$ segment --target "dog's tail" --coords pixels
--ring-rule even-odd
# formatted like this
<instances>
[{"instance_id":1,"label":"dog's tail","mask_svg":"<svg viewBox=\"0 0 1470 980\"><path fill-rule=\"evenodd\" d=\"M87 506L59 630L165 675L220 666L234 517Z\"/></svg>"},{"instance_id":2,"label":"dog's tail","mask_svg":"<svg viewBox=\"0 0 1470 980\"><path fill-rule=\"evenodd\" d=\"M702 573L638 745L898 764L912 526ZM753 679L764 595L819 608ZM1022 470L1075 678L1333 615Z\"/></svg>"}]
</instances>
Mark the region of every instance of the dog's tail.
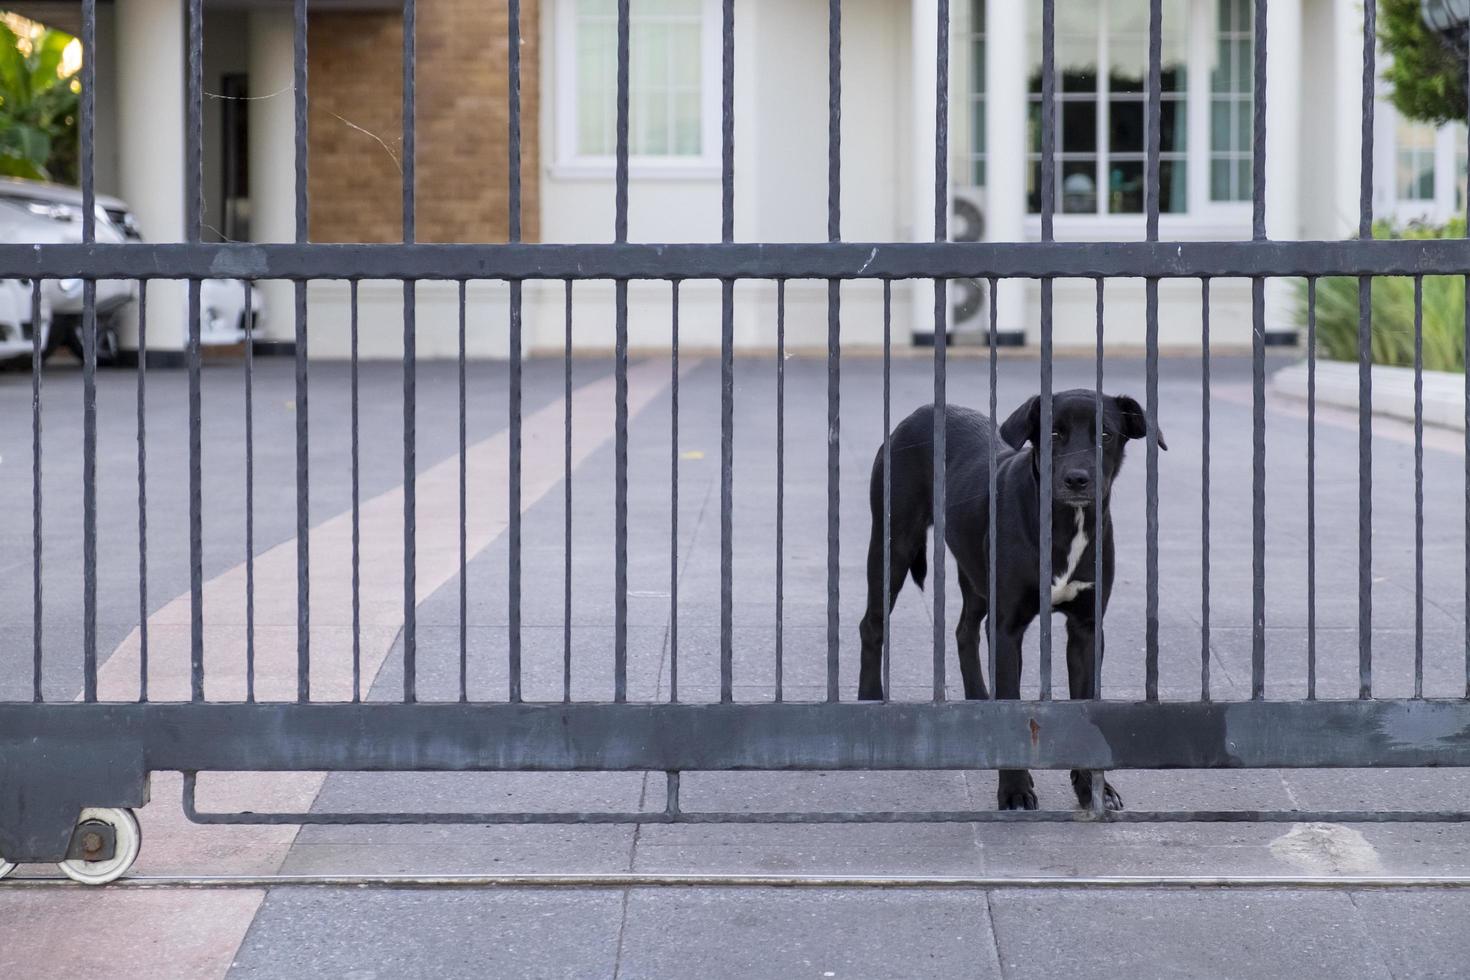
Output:
<instances>
[{"instance_id":1,"label":"dog's tail","mask_svg":"<svg viewBox=\"0 0 1470 980\"><path fill-rule=\"evenodd\" d=\"M910 574L915 584L919 589L923 591L927 570L927 548L925 537L921 535L919 545L910 564Z\"/></svg>"}]
</instances>

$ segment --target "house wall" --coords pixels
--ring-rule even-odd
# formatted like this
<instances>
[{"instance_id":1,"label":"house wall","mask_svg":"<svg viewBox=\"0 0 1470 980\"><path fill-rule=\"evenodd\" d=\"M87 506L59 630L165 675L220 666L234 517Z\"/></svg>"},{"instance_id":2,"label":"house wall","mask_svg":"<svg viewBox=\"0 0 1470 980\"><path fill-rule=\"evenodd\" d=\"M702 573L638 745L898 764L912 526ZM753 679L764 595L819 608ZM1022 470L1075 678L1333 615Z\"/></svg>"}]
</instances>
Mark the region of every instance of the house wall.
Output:
<instances>
[{"instance_id":1,"label":"house wall","mask_svg":"<svg viewBox=\"0 0 1470 980\"><path fill-rule=\"evenodd\" d=\"M425 0L417 5L416 48L416 239L427 242L504 241L509 234L506 0ZM331 242L389 242L402 240L402 17L396 12L312 13L309 30L309 173L311 240ZM522 3L522 198L524 238L536 241L539 228L539 2Z\"/></svg>"},{"instance_id":2,"label":"house wall","mask_svg":"<svg viewBox=\"0 0 1470 980\"><path fill-rule=\"evenodd\" d=\"M734 238L746 241L797 242L827 240L828 5L822 0L744 0L736 9ZM908 235L904 167L908 143L894 134L907 132L908 77L902 70L909 35L907 6L880 0L851 0L843 5L843 66L841 176L842 238L853 241L905 239ZM565 171L556 163L556 45L547 43L542 63L544 149L542 215L543 240L550 242L611 241L614 221L613 177ZM634 171L629 183L629 240L672 243L719 241L721 225L721 184L718 172L696 177L664 178ZM735 345L743 349L767 349L776 345L776 286L767 282L740 282L735 289ZM826 346L827 285L819 282L790 282L787 288L786 342L792 349ZM635 348L668 345L672 312L668 283L631 283L629 289L629 342ZM680 289L680 338L688 349L716 349L720 342L720 287L715 282L688 282ZM584 349L610 349L615 335L612 284L592 281L576 285L573 342ZM849 283L842 286L842 338L845 345L882 342L882 289L879 283ZM528 346L559 351L564 343L564 294L562 284L527 284ZM893 324L899 342L907 342L907 283L894 287ZM542 13L542 36L553 38L556 0L547 0Z\"/></svg>"}]
</instances>

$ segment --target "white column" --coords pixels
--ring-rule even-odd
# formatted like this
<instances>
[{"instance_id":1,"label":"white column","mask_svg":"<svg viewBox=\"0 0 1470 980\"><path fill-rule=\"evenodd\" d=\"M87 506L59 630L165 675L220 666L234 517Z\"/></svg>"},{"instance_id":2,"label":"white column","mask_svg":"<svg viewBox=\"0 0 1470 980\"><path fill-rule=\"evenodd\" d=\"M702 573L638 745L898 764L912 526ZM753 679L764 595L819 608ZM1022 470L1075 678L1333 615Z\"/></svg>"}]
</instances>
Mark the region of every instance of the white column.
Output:
<instances>
[{"instance_id":1,"label":"white column","mask_svg":"<svg viewBox=\"0 0 1470 980\"><path fill-rule=\"evenodd\" d=\"M253 242L295 242L294 104L293 19L289 9L252 9L249 14L249 162L250 231ZM294 337L294 289L290 281L268 280L259 283L263 308L260 339L288 340Z\"/></svg>"},{"instance_id":2,"label":"white column","mask_svg":"<svg viewBox=\"0 0 1470 980\"><path fill-rule=\"evenodd\" d=\"M987 0L986 11L986 240L993 242L1019 242L1025 240L1027 145L1027 0ZM1006 280L999 283L999 294L991 300L997 304L997 326L1000 331L1024 330L1028 322L1026 304L1027 280Z\"/></svg>"},{"instance_id":3,"label":"white column","mask_svg":"<svg viewBox=\"0 0 1470 980\"><path fill-rule=\"evenodd\" d=\"M1333 12L1334 36L1335 111L1333 144L1334 220L1333 238L1355 236L1358 229L1361 140L1361 102L1363 59L1363 8L1361 0L1334 0Z\"/></svg>"},{"instance_id":4,"label":"white column","mask_svg":"<svg viewBox=\"0 0 1470 980\"><path fill-rule=\"evenodd\" d=\"M912 121L912 161L911 238L917 242L932 242L934 238L934 184L936 159L935 92L937 81L937 34L938 0L912 0L911 11ZM934 336L934 291L932 281L912 280L912 331L915 336Z\"/></svg>"},{"instance_id":5,"label":"white column","mask_svg":"<svg viewBox=\"0 0 1470 980\"><path fill-rule=\"evenodd\" d=\"M119 190L138 218L147 239L158 242L183 241L185 233L185 24L183 6L176 0L117 0L115 36ZM181 349L185 340L188 296L183 282L155 281L149 285L148 328L149 349ZM136 328L123 330L122 343L136 347Z\"/></svg>"},{"instance_id":6,"label":"white column","mask_svg":"<svg viewBox=\"0 0 1470 980\"><path fill-rule=\"evenodd\" d=\"M1300 152L1302 85L1300 67L1302 56L1302 17L1301 0L1268 4L1267 38L1267 143L1265 156L1266 180L1266 233L1271 240L1298 240L1301 236L1300 201L1301 197ZM1290 330L1296 327L1295 282L1277 279L1267 281L1265 323L1268 331Z\"/></svg>"}]
</instances>

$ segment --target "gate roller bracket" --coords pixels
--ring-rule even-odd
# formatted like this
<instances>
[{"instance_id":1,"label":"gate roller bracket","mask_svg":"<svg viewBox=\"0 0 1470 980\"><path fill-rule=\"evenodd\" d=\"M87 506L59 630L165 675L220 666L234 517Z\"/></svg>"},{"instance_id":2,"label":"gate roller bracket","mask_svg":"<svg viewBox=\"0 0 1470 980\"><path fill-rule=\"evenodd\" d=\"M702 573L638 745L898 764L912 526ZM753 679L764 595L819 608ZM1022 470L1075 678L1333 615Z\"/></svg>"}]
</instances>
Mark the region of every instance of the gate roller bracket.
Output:
<instances>
[{"instance_id":1,"label":"gate roller bracket","mask_svg":"<svg viewBox=\"0 0 1470 980\"><path fill-rule=\"evenodd\" d=\"M73 881L88 885L106 884L116 880L128 871L136 860L141 849L141 831L139 822L132 808L104 808L91 807L81 810L73 835L67 858L57 863L59 870ZM0 857L0 880L10 874L17 865Z\"/></svg>"},{"instance_id":2,"label":"gate roller bracket","mask_svg":"<svg viewBox=\"0 0 1470 980\"><path fill-rule=\"evenodd\" d=\"M58 863L58 868L68 877L81 884L98 885L112 882L128 871L136 860L141 848L141 828L133 810L129 808L85 808L80 815L76 829L83 856L70 857ZM107 855L104 827L110 830L114 839L111 856ZM93 853L96 859L88 859Z\"/></svg>"}]
</instances>

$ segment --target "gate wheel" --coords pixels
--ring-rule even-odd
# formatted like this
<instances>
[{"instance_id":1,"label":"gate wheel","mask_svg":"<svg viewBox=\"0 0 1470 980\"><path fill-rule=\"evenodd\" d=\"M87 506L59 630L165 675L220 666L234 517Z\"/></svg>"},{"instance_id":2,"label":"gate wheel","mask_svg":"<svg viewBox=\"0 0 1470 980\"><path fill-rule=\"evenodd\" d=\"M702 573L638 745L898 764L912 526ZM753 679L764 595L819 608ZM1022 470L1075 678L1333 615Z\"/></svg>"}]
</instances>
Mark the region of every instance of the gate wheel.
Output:
<instances>
[{"instance_id":1,"label":"gate wheel","mask_svg":"<svg viewBox=\"0 0 1470 980\"><path fill-rule=\"evenodd\" d=\"M97 885L112 882L128 871L138 856L141 845L141 829L133 810L121 808L86 808L80 814L78 825L93 822L107 824L115 835L114 855L110 858L94 861L78 858L64 860L57 865L67 877L82 884Z\"/></svg>"}]
</instances>

